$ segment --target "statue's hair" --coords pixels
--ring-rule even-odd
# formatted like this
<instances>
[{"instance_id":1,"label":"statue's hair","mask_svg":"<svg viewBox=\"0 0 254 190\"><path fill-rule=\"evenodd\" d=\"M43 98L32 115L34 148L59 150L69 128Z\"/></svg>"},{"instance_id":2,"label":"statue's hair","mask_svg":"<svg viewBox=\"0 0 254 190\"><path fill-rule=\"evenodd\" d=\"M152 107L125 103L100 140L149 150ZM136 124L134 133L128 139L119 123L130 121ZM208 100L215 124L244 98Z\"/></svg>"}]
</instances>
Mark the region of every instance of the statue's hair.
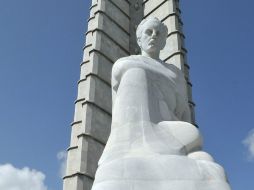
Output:
<instances>
[{"instance_id":1,"label":"statue's hair","mask_svg":"<svg viewBox=\"0 0 254 190\"><path fill-rule=\"evenodd\" d=\"M149 21L153 21L159 23L161 27L162 35L166 35L164 36L166 37L168 33L168 29L166 25L160 21L157 17L149 17L145 19L141 21L141 22L138 26L136 30L136 38L139 39L140 39L141 35L142 35L143 27L144 24Z\"/></svg>"}]
</instances>

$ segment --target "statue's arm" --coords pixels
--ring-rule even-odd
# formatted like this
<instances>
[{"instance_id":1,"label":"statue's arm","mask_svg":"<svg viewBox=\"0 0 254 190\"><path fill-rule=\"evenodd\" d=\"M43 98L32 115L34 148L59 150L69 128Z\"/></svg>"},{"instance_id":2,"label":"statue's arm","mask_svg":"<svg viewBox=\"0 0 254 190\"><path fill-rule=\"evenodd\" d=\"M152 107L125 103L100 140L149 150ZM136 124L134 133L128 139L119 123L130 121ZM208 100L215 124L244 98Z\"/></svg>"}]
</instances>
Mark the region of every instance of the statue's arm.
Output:
<instances>
[{"instance_id":1,"label":"statue's arm","mask_svg":"<svg viewBox=\"0 0 254 190\"><path fill-rule=\"evenodd\" d=\"M117 60L114 64L112 68L111 82L112 90L112 101L114 105L114 102L117 92L118 89L121 81L122 76L127 69L128 63L128 61L126 61L126 58L121 58Z\"/></svg>"}]
</instances>

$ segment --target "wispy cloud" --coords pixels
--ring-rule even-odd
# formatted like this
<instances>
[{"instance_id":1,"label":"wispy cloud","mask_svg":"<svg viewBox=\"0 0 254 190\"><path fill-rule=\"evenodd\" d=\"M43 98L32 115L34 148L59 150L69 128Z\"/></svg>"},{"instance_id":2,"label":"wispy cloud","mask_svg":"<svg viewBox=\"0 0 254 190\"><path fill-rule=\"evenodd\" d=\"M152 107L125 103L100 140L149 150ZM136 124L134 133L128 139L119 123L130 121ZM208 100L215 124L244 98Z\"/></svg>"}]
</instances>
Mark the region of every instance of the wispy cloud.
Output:
<instances>
[{"instance_id":1,"label":"wispy cloud","mask_svg":"<svg viewBox=\"0 0 254 190\"><path fill-rule=\"evenodd\" d=\"M243 140L243 143L246 147L248 151L248 159L250 160L254 160L254 129L253 129L248 133L247 137Z\"/></svg>"},{"instance_id":2,"label":"wispy cloud","mask_svg":"<svg viewBox=\"0 0 254 190\"><path fill-rule=\"evenodd\" d=\"M29 169L28 167L25 167L21 169L15 168L13 165L9 164L3 164L5 165L0 165L0 189L3 190L47 190L47 188L45 184L44 185L45 175L41 172L37 171L33 169Z\"/></svg>"},{"instance_id":3,"label":"wispy cloud","mask_svg":"<svg viewBox=\"0 0 254 190\"><path fill-rule=\"evenodd\" d=\"M67 159L67 155L66 151L61 151L57 153L57 158L60 162L60 168L59 173L60 177L64 177L66 172L66 165Z\"/></svg>"}]
</instances>

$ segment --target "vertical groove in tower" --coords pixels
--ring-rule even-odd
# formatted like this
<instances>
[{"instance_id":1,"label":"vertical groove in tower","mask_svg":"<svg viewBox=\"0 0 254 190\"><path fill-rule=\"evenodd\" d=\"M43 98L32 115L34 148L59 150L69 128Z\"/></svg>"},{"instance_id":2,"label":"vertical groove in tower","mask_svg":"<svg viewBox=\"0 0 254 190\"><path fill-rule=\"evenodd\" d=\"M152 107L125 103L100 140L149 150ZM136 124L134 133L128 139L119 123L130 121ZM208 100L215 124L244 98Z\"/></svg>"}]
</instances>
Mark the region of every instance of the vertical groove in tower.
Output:
<instances>
[{"instance_id":1,"label":"vertical groove in tower","mask_svg":"<svg viewBox=\"0 0 254 190\"><path fill-rule=\"evenodd\" d=\"M97 163L100 157L108 138L110 132L111 118L111 71L113 64L118 58L138 53L139 49L137 45L135 31L136 27L142 19L151 16L157 17L165 23L169 29L167 44L160 57L166 62L174 64L185 73L186 82L188 89L189 104L193 115L192 120L195 124L194 111L194 103L192 102L191 87L189 80L189 66L187 65L186 56L187 51L184 47L184 36L182 30L182 23L180 17L181 12L177 0L92 0L88 22L88 29L86 33L86 42L84 48L84 54L81 66L80 80L78 82L78 93L75 105L74 121L71 125L72 130L70 146L68 149L66 174L63 185L64 190L90 190L92 185L97 167Z\"/></svg>"}]
</instances>

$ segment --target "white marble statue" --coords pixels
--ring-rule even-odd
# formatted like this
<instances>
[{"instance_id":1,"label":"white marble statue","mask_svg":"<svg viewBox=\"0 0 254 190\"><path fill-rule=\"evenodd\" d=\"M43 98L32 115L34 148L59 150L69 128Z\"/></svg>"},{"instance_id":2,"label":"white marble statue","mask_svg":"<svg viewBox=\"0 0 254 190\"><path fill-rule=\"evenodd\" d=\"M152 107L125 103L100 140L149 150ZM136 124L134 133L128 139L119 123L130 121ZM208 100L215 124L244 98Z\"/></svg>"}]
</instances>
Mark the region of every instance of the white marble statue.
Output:
<instances>
[{"instance_id":1,"label":"white marble statue","mask_svg":"<svg viewBox=\"0 0 254 190\"><path fill-rule=\"evenodd\" d=\"M114 64L112 72L112 87L113 105L111 133L103 154L99 161L99 165L92 190L230 190L223 168L219 165L215 163L212 157L208 153L201 151L202 142L200 133L198 129L190 123L190 112L186 95L186 83L182 72L173 65L165 63L159 59L159 54L165 45L168 31L166 26L156 18L151 17L142 21L137 30L137 37L138 43L142 51L141 55L125 57L120 59Z\"/></svg>"}]
</instances>

